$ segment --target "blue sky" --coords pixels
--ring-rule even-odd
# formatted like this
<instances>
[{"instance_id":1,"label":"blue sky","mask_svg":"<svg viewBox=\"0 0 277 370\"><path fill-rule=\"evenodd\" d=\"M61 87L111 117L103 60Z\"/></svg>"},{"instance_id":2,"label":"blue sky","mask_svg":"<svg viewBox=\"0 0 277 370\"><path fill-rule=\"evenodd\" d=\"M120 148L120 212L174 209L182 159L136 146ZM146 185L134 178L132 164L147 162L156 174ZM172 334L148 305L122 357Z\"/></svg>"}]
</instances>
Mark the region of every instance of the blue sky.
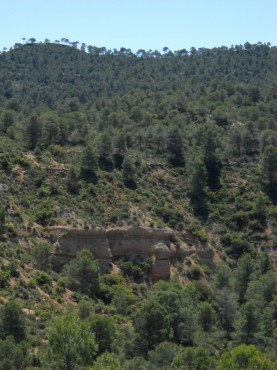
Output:
<instances>
[{"instance_id":1,"label":"blue sky","mask_svg":"<svg viewBox=\"0 0 277 370\"><path fill-rule=\"evenodd\" d=\"M141 48L147 50L161 50L166 46L172 50L176 50L193 46L197 48L202 47L229 46L239 44L260 42L269 42L273 45L277 45L277 0L0 0L0 51L5 47L9 48L17 42L22 42L22 38L28 39L32 37L39 41L44 41L45 37L53 41L64 37L72 41L84 42L88 45L104 46L110 49L123 47L130 48L134 52Z\"/></svg>"}]
</instances>

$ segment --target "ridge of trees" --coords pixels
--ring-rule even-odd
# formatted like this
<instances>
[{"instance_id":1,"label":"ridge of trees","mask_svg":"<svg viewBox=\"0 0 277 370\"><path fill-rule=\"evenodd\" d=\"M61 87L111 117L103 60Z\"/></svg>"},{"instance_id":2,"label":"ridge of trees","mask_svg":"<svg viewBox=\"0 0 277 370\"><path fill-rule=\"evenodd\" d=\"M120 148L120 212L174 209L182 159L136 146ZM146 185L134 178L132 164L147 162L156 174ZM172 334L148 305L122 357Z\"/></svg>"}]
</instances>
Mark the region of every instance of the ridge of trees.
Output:
<instances>
[{"instance_id":1,"label":"ridge of trees","mask_svg":"<svg viewBox=\"0 0 277 370\"><path fill-rule=\"evenodd\" d=\"M235 81L241 84L260 81L272 83L276 76L276 66L274 62L277 50L275 46L259 43L241 45L229 48L221 47L210 49L202 48L197 50L192 47L190 53L180 53L167 51L159 56L145 53L134 54L122 47L120 51L104 52L105 48L98 48L92 47L93 52L85 52L67 44L55 43L41 43L29 42L17 46L0 54L0 91L3 95L0 100L5 101L12 98L19 98L25 107L32 108L37 105L45 105L52 108L56 108L60 101L74 96L78 98L83 105L98 97L109 97L128 93L138 90L143 91L172 92L185 89L187 94L194 94L196 99L203 88L212 84L216 89L216 84L225 81L229 86L229 94L232 89L230 85ZM251 92L251 99L258 99L258 91L256 85ZM96 53L95 49L103 50ZM219 111L218 120L221 120Z\"/></svg>"},{"instance_id":2,"label":"ridge of trees","mask_svg":"<svg viewBox=\"0 0 277 370\"><path fill-rule=\"evenodd\" d=\"M165 48L162 57L151 52L145 58L143 50L134 56L129 49L109 53L92 48L89 54L86 46L64 40L53 44L48 40L41 44L30 38L26 44L0 54L0 300L0 368L107 369L196 369L276 369L277 304L276 273L273 258L277 240L276 201L277 197L276 48L266 44L251 45L247 43L242 47L193 50L178 55ZM189 238L204 246L208 242L225 262L218 264L215 271L200 262L196 253L172 261L175 273L170 281L161 281L152 285L150 273L153 262L151 258L133 260L126 256L115 263L122 273L101 275L98 263L89 251L83 250L62 269L58 264L46 239L47 232L39 226L60 225L86 229L106 226L141 225L160 228L168 226L174 229L175 237L172 241L177 249ZM63 310L69 304L72 310Z\"/></svg>"}]
</instances>

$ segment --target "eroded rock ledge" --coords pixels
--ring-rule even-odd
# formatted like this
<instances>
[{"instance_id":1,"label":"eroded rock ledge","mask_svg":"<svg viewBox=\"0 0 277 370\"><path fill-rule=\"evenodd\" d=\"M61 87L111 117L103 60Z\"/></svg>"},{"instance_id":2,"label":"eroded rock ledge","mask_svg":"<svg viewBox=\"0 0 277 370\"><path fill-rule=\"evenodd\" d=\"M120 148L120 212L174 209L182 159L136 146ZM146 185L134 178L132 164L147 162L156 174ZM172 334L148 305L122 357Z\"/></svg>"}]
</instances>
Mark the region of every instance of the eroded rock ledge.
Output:
<instances>
[{"instance_id":1,"label":"eroded rock ledge","mask_svg":"<svg viewBox=\"0 0 277 370\"><path fill-rule=\"evenodd\" d=\"M131 261L137 257L153 257L152 277L152 281L169 278L170 274L171 261L177 258L189 256L191 253L191 247L184 242L181 248L174 245L175 235L173 230L169 228L157 229L142 227L118 228L105 229L99 228L86 230L82 229L59 227L55 227L47 228L53 247L54 253L61 265L75 257L77 252L82 249L89 249L99 261L102 274L112 271L112 262L127 256ZM205 258L211 259L213 253L212 249L207 245L205 248ZM203 247L199 248L200 255Z\"/></svg>"}]
</instances>

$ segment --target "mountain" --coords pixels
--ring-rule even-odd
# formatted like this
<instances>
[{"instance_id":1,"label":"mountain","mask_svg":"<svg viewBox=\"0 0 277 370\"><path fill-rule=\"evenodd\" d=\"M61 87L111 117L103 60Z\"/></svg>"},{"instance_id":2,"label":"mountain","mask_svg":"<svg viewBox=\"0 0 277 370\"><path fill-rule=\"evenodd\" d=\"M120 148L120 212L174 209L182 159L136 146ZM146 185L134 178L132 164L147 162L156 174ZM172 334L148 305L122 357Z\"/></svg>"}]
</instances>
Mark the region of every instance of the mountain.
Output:
<instances>
[{"instance_id":1,"label":"mountain","mask_svg":"<svg viewBox=\"0 0 277 370\"><path fill-rule=\"evenodd\" d=\"M35 367L66 368L63 361L73 361L72 368L104 368L105 361L114 369L149 369L161 362L161 368L182 368L189 358L197 362L201 356L204 368L225 368L240 352L248 354L250 360L273 369L275 365L276 310L277 172L277 50L275 46L259 43L216 48L157 52L140 50L136 53L124 48L117 50L73 45L29 42L0 53L0 254L2 258L0 269L0 299L3 304L0 311L0 366ZM71 359L55 348L62 348L61 338L68 335L67 327L75 341ZM224 352L227 347L234 348L232 360ZM65 307L71 307L72 312L60 315ZM154 281L171 276L171 281ZM13 327L8 317L18 320ZM109 267L104 275L101 263ZM86 339L81 341L80 327ZM228 368L240 368L236 362ZM16 356L23 360L17 365ZM224 306L230 309L225 316ZM13 348L8 356L6 348Z\"/></svg>"},{"instance_id":2,"label":"mountain","mask_svg":"<svg viewBox=\"0 0 277 370\"><path fill-rule=\"evenodd\" d=\"M206 88L220 81L228 86L236 84L272 84L276 77L276 48L263 44L252 45L248 43L230 48L225 47L209 49L202 48L198 50L192 48L190 53L184 50L162 54L142 51L134 54L128 49L102 52L89 49L91 53L83 52L71 46L55 44L17 44L10 52L2 52L0 58L0 84L2 99L17 98L32 108L40 104L44 104L51 108L56 108L59 103L70 97L77 97L81 103L90 103L98 97L111 97L139 91L174 92L186 89L195 92L201 88Z\"/></svg>"}]
</instances>

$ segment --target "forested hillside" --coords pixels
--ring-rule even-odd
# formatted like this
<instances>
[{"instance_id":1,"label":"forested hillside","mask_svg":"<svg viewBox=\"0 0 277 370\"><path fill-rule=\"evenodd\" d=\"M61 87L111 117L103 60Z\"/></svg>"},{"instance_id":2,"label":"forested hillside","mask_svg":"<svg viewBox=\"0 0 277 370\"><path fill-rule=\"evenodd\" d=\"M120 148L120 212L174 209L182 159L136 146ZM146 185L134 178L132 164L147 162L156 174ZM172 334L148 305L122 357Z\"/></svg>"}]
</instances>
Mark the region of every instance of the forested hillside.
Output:
<instances>
[{"instance_id":1,"label":"forested hillside","mask_svg":"<svg viewBox=\"0 0 277 370\"><path fill-rule=\"evenodd\" d=\"M16 44L11 50L0 53L0 297L0 368L87 369L276 369L277 313L277 277L275 269L277 244L277 103L277 50L275 46L259 43L209 49L195 49L174 51L164 48L163 52L140 50L134 54L130 49L108 50L67 41L37 43L31 38L26 44ZM51 226L85 229L137 226L156 228L170 227L175 232L174 249L183 243L185 234L214 249L219 257L218 265L214 269L202 264L196 257L172 260L172 281L152 283L149 274L153 260L124 260L116 261L114 274L99 275L99 262L85 249L61 270L57 270L50 238L46 228ZM73 337L69 354L66 346L68 337Z\"/></svg>"}]
</instances>

